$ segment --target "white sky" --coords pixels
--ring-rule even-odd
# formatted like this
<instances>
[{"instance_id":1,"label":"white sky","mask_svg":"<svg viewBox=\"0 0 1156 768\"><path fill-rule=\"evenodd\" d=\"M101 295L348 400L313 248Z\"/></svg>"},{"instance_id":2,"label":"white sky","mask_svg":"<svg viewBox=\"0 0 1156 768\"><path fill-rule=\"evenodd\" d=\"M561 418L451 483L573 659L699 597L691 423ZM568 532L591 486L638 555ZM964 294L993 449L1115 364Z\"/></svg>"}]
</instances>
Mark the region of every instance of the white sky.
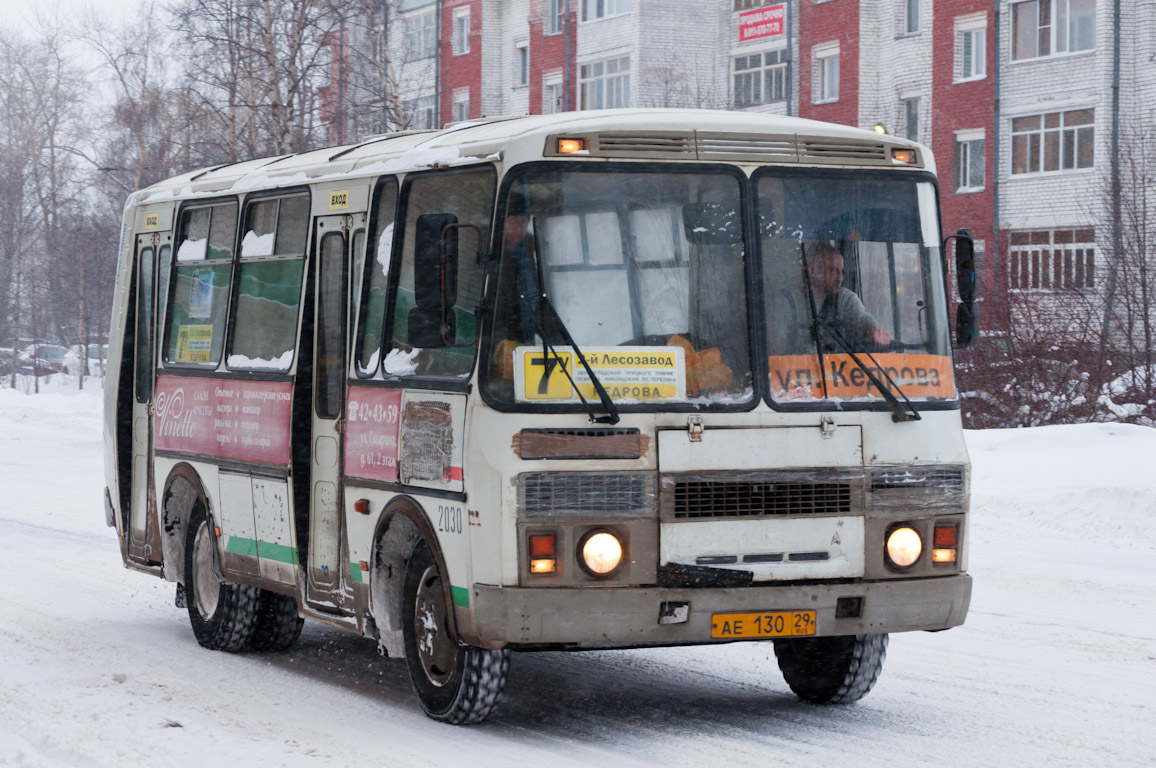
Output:
<instances>
[{"instance_id":1,"label":"white sky","mask_svg":"<svg viewBox=\"0 0 1156 768\"><path fill-rule=\"evenodd\" d=\"M84 15L86 11L91 10L108 19L122 22L130 18L136 12L138 7L135 0L39 0L39 2L27 2L20 0L3 0L4 12L0 14L0 26L26 33L33 29L37 16L51 18L58 12L64 21L75 21Z\"/></svg>"}]
</instances>

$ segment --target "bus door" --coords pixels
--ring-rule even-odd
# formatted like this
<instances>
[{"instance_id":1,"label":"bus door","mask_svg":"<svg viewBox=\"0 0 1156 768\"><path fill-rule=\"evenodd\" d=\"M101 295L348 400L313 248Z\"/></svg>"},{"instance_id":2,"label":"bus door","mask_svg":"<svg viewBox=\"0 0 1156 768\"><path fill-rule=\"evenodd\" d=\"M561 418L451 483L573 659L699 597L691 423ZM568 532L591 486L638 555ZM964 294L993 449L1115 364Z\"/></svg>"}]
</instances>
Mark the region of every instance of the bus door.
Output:
<instances>
[{"instance_id":1,"label":"bus door","mask_svg":"<svg viewBox=\"0 0 1156 768\"><path fill-rule=\"evenodd\" d=\"M310 479L311 502L309 511L307 593L308 602L341 605L344 601L344 534L342 498L341 434L344 428L344 412L347 366L350 243L363 241L359 231L364 227L365 213L319 217L316 222L316 301Z\"/></svg>"},{"instance_id":2,"label":"bus door","mask_svg":"<svg viewBox=\"0 0 1156 768\"><path fill-rule=\"evenodd\" d=\"M136 242L136 305L135 309L132 418L131 511L127 534L129 556L140 562L161 562L161 541L157 520L152 468L152 427L156 339L157 263L159 257L166 265L171 257L171 232L155 232L138 235Z\"/></svg>"}]
</instances>

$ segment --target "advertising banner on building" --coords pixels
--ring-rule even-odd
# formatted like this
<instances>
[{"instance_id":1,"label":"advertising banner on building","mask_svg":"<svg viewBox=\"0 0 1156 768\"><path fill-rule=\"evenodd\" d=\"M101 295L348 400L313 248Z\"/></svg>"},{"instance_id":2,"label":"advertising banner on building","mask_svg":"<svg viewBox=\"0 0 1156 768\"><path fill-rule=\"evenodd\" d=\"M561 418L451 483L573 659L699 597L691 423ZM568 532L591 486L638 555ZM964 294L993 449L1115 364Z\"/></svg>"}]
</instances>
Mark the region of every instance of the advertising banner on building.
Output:
<instances>
[{"instance_id":1,"label":"advertising banner on building","mask_svg":"<svg viewBox=\"0 0 1156 768\"><path fill-rule=\"evenodd\" d=\"M739 43L760 39L773 39L783 37L786 33L786 4L777 4L742 12L739 16Z\"/></svg>"},{"instance_id":2,"label":"advertising banner on building","mask_svg":"<svg viewBox=\"0 0 1156 768\"><path fill-rule=\"evenodd\" d=\"M155 450L197 454L229 459L287 465L290 460L290 427L292 415L292 391L290 382L265 382L197 377L161 376L157 379L155 413Z\"/></svg>"}]
</instances>

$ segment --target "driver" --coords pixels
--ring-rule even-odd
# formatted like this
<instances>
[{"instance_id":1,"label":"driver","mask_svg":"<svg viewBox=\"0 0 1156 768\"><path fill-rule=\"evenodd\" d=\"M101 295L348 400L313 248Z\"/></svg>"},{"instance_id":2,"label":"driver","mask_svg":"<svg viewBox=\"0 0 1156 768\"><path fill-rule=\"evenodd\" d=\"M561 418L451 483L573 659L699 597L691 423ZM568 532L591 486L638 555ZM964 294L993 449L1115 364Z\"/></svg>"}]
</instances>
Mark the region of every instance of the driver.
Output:
<instances>
[{"instance_id":1,"label":"driver","mask_svg":"<svg viewBox=\"0 0 1156 768\"><path fill-rule=\"evenodd\" d=\"M842 287L844 271L844 259L838 248L830 243L819 241L811 250L808 260L809 278L815 310L822 324L832 328L852 344L870 342L878 348L888 346L893 338L866 310L859 296L852 291Z\"/></svg>"}]
</instances>

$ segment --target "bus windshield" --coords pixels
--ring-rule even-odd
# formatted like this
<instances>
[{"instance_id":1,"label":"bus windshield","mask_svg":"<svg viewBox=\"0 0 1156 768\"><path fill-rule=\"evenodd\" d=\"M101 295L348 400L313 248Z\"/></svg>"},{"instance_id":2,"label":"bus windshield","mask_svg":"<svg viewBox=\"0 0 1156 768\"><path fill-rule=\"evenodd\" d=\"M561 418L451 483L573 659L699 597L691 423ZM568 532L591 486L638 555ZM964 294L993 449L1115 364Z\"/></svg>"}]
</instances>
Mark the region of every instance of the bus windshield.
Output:
<instances>
[{"instance_id":1,"label":"bus windshield","mask_svg":"<svg viewBox=\"0 0 1156 768\"><path fill-rule=\"evenodd\" d=\"M586 357L592 371L615 403L648 405L750 403L753 393L746 283L747 255L742 236L742 180L738 173L710 168L692 171L571 166L565 169L538 167L522 172L509 187L488 381L491 397L499 402L526 404L579 403L574 387L588 400L598 400L591 376L574 356L574 348ZM574 347L564 341L567 331Z\"/></svg>"},{"instance_id":2,"label":"bus windshield","mask_svg":"<svg viewBox=\"0 0 1156 768\"><path fill-rule=\"evenodd\" d=\"M892 394L923 401L955 398L938 220L933 183L894 173L826 173L788 174L763 171L755 175L763 281L771 399L781 403L825 399L873 401L883 397L877 384L885 384Z\"/></svg>"}]
</instances>

